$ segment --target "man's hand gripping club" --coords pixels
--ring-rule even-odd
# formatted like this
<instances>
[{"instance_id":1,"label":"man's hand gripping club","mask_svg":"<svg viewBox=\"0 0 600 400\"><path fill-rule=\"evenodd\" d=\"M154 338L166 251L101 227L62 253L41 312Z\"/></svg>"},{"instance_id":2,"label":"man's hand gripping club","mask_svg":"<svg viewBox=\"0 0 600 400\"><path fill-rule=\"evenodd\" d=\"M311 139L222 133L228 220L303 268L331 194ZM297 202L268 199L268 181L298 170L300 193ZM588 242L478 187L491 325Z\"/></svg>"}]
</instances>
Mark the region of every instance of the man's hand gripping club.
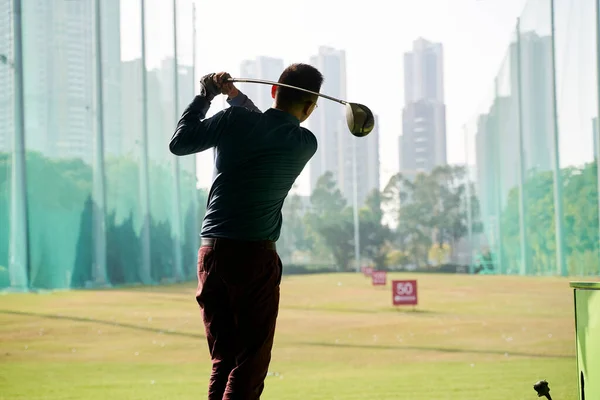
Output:
<instances>
[{"instance_id":1,"label":"man's hand gripping club","mask_svg":"<svg viewBox=\"0 0 600 400\"><path fill-rule=\"evenodd\" d=\"M213 73L205 75L200 79L201 93L208 101L212 101L217 95L222 94L227 95L229 99L235 98L239 93L238 89L230 82L226 81L231 78L231 74L224 72L220 72L218 73Z\"/></svg>"}]
</instances>

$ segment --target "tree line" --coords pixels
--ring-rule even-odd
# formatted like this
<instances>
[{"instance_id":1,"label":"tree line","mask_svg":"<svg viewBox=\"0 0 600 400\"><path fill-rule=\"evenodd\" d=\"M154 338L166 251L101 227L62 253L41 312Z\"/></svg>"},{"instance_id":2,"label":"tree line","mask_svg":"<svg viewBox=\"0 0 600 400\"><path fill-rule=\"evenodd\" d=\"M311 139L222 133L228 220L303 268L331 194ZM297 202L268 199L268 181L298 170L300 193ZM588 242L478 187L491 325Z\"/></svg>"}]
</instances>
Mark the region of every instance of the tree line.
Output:
<instances>
[{"instance_id":1,"label":"tree line","mask_svg":"<svg viewBox=\"0 0 600 400\"><path fill-rule=\"evenodd\" d=\"M466 169L461 166L443 166L435 169L430 173L419 174L411 180L399 173L391 178L383 191L373 190L359 209L359 245L362 262L380 268L399 267L411 265L416 268L429 266L436 252L446 252L446 259L451 258L455 243L468 234L468 221L472 221L473 232L480 232L479 205L473 183L467 179ZM310 203L307 208L299 195L290 195L283 208L284 230L279 248L285 258L293 258L294 253L310 253L313 258L312 262L328 263L343 271L354 269L354 231L353 208L343 196L336 183L332 173L328 172L319 179L310 197ZM471 206L471 219L468 215L467 204ZM470 192L470 201L466 200Z\"/></svg>"}]
</instances>

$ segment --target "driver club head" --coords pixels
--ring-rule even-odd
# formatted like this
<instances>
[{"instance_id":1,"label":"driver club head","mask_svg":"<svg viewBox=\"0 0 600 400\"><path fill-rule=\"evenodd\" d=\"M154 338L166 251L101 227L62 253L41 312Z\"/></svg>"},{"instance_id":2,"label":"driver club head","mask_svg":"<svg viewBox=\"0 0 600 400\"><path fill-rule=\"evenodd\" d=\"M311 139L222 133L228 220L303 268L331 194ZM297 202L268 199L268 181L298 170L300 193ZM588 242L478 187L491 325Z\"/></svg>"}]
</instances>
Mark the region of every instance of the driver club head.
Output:
<instances>
[{"instance_id":1,"label":"driver club head","mask_svg":"<svg viewBox=\"0 0 600 400\"><path fill-rule=\"evenodd\" d=\"M364 105L356 103L346 103L346 118L349 130L355 137L363 137L368 135L374 128L374 116L370 109Z\"/></svg>"}]
</instances>

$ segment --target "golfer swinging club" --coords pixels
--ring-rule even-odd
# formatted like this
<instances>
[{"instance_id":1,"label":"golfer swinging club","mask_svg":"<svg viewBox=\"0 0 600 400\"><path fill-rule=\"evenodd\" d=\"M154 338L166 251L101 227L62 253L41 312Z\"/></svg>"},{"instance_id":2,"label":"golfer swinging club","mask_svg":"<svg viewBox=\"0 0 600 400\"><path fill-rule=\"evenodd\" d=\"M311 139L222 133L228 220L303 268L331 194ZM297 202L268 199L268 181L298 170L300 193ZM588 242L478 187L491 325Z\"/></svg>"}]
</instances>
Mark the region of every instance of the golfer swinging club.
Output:
<instances>
[{"instance_id":1,"label":"golfer swinging club","mask_svg":"<svg viewBox=\"0 0 600 400\"><path fill-rule=\"evenodd\" d=\"M179 121L169 147L173 154L183 156L215 148L215 177L208 196L207 210L203 221L198 259L198 284L196 298L202 312L212 365L208 394L208 400L253 400L261 398L270 361L279 304L282 265L274 244L280 235L283 203L296 179L317 150L317 141L313 133L299 125L311 115L316 106L317 96L302 91L279 86L272 86L273 107L261 113L249 98L228 82L229 74L223 72L204 76L201 80L201 92L186 109ZM278 82L306 89L318 93L323 82L323 75L314 67L304 64L293 64L284 70ZM219 94L225 94L230 107L205 120L212 100Z\"/></svg>"}]
</instances>

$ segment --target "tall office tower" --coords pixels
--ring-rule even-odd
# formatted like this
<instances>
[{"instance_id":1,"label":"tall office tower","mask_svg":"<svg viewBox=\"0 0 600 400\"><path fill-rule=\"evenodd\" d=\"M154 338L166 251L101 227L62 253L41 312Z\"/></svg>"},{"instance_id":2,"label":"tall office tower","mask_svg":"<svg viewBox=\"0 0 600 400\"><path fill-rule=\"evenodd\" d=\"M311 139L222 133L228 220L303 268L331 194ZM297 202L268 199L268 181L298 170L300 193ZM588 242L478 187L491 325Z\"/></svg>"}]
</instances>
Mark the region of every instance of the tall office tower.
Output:
<instances>
[{"instance_id":1,"label":"tall office tower","mask_svg":"<svg viewBox=\"0 0 600 400\"><path fill-rule=\"evenodd\" d=\"M191 65L178 65L178 118L179 118L187 106L191 103L194 98L195 89L194 74L194 67Z\"/></svg>"},{"instance_id":2,"label":"tall office tower","mask_svg":"<svg viewBox=\"0 0 600 400\"><path fill-rule=\"evenodd\" d=\"M240 67L240 77L258 79L268 80L277 82L284 69L284 64L282 59L260 56L253 60L249 60L243 61ZM271 93L271 87L267 85L247 84L239 84L239 89L248 96L261 111L264 111L272 106L273 100Z\"/></svg>"},{"instance_id":3,"label":"tall office tower","mask_svg":"<svg viewBox=\"0 0 600 400\"><path fill-rule=\"evenodd\" d=\"M514 110L515 129L518 133L518 118L521 117L521 122L525 160L524 161L525 171L552 171L552 148L554 129L553 97L552 56L552 36L540 36L535 32L522 32L520 36L520 55L518 52L519 46L516 42L510 45L510 95ZM520 111L519 113L519 94L521 98Z\"/></svg>"},{"instance_id":4,"label":"tall office tower","mask_svg":"<svg viewBox=\"0 0 600 400\"><path fill-rule=\"evenodd\" d=\"M23 38L24 79L25 123L28 150L38 151L48 156L60 158L79 158L89 163L93 155L93 84L94 80L93 59L94 40L93 1L80 1L58 0L51 2L44 0L33 0L22 2L23 24L28 27Z\"/></svg>"},{"instance_id":5,"label":"tall office tower","mask_svg":"<svg viewBox=\"0 0 600 400\"><path fill-rule=\"evenodd\" d=\"M446 108L444 102L443 55L443 46L439 43L432 43L424 39L420 38L413 42L413 51L404 54L405 105L403 112L403 134L399 139L400 170L406 177L411 178L420 172L428 172L437 166L446 164Z\"/></svg>"},{"instance_id":6,"label":"tall office tower","mask_svg":"<svg viewBox=\"0 0 600 400\"><path fill-rule=\"evenodd\" d=\"M14 134L14 88L12 62L13 58L12 23L12 4L11 0L0 0L0 153L12 152L12 137Z\"/></svg>"},{"instance_id":7,"label":"tall office tower","mask_svg":"<svg viewBox=\"0 0 600 400\"><path fill-rule=\"evenodd\" d=\"M123 61L121 65L121 76L122 80L121 95L121 103L122 114L127 118L122 118L121 123L122 138L121 143L122 149L122 153L139 160L141 154L141 150L143 122L143 103L142 92L143 88L142 71L142 60L138 58L128 61Z\"/></svg>"},{"instance_id":8,"label":"tall office tower","mask_svg":"<svg viewBox=\"0 0 600 400\"><path fill-rule=\"evenodd\" d=\"M378 119L375 115L375 126L372 132L368 136L361 138L356 138L346 132L343 132L344 137L340 142L344 146L339 153L342 163L339 172L338 184L341 192L348 202L348 204L353 204L354 194L354 170L353 166L354 158L354 151L356 151L356 170L357 198L359 206L364 205L365 201L373 190L379 190L380 186L379 132L378 127Z\"/></svg>"},{"instance_id":9,"label":"tall office tower","mask_svg":"<svg viewBox=\"0 0 600 400\"><path fill-rule=\"evenodd\" d=\"M120 7L120 0L102 0L100 4L101 6L101 39L102 65L103 97L103 115L104 121L103 128L105 152L105 157L118 156L122 155L123 150L123 146L121 93L122 88L121 55Z\"/></svg>"},{"instance_id":10,"label":"tall office tower","mask_svg":"<svg viewBox=\"0 0 600 400\"><path fill-rule=\"evenodd\" d=\"M340 171L344 166L344 161L341 150L346 148L351 137L347 130L345 119L345 109L338 104L325 99L318 99L319 107L315 109L308 122L308 126L318 139L318 150L310 162L310 189L312 193L320 177L327 172L332 172L334 177L338 184L342 184ZM321 88L321 92L337 98L346 98L346 67L345 52L328 47L319 47L318 54L310 58L310 64L317 68L324 76L324 82ZM346 197L351 202L352 197Z\"/></svg>"}]
</instances>

